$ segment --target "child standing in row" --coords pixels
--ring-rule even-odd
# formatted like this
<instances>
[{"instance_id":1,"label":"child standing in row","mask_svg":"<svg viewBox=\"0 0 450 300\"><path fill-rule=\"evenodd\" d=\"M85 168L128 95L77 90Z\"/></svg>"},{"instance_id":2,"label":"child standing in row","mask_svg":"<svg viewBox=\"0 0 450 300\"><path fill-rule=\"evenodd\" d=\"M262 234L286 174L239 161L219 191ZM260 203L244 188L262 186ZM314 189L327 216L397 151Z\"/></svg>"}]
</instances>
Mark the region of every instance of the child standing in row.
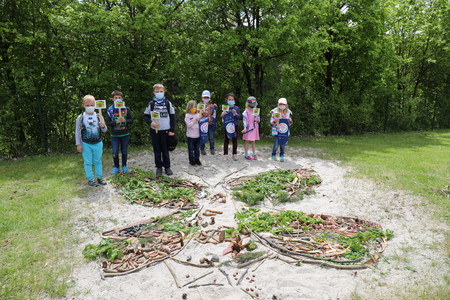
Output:
<instances>
[{"instance_id":1,"label":"child standing in row","mask_svg":"<svg viewBox=\"0 0 450 300\"><path fill-rule=\"evenodd\" d=\"M280 162L284 162L285 147L287 144L287 139L290 133L289 131L289 127L293 122L291 117L292 113L288 108L287 99L285 98L280 98L278 101L278 106L271 110L271 116L270 121L272 125L272 134L274 137L274 144L272 152L272 160L277 161L276 154L280 147Z\"/></svg>"},{"instance_id":2,"label":"child standing in row","mask_svg":"<svg viewBox=\"0 0 450 300\"><path fill-rule=\"evenodd\" d=\"M228 107L228 111L223 111L221 115L223 119L225 127L224 146L224 160L228 160L228 148L230 138L233 144L232 149L233 160L238 161L237 152L237 143L238 139L237 135L238 127L238 121L241 117L240 108L234 104L236 104L236 97L233 93L229 93L226 99Z\"/></svg>"},{"instance_id":3,"label":"child standing in row","mask_svg":"<svg viewBox=\"0 0 450 300\"><path fill-rule=\"evenodd\" d=\"M76 122L75 137L76 141L77 151L82 153L84 164L85 173L88 180L88 185L91 186L106 185L106 181L102 179L102 155L103 151L102 132L106 132L107 128L102 116L95 113L95 98L91 95L85 95L83 98L83 103L82 105L86 111L78 116ZM92 165L94 165L97 181L94 180L94 175L92 169Z\"/></svg>"},{"instance_id":4,"label":"child standing in row","mask_svg":"<svg viewBox=\"0 0 450 300\"><path fill-rule=\"evenodd\" d=\"M131 125L133 121L131 111L127 106L121 108L124 98L124 94L120 91L116 90L112 92L111 97L114 103L107 110L108 117L107 120L107 125L111 127L111 136L112 152L114 167L111 172L112 175L120 172L119 155L119 146L122 154L122 171L125 173L129 171L127 164L127 157L130 132L129 125Z\"/></svg>"},{"instance_id":5,"label":"child standing in row","mask_svg":"<svg viewBox=\"0 0 450 300\"><path fill-rule=\"evenodd\" d=\"M245 153L245 159L250 160L255 160L257 159L255 143L256 140L259 140L259 125L260 119L259 114L255 114L254 111L258 104L255 97L251 96L247 98L246 108L243 113L243 117L244 129L242 130L243 136L243 140L245 140L245 147L244 145ZM248 155L248 145L250 141L252 144L252 151L253 151L252 155Z\"/></svg>"},{"instance_id":6,"label":"child standing in row","mask_svg":"<svg viewBox=\"0 0 450 300\"><path fill-rule=\"evenodd\" d=\"M186 133L188 145L188 156L190 165L202 165L199 159L200 155L200 134L199 125L200 115L197 111L197 103L193 100L188 102L186 109L185 121L186 125Z\"/></svg>"},{"instance_id":7,"label":"child standing in row","mask_svg":"<svg viewBox=\"0 0 450 300\"><path fill-rule=\"evenodd\" d=\"M208 132L207 139L209 140L210 148L210 152L213 156L215 154L214 143L214 133L216 130L216 117L217 105L210 102L211 100L211 96L209 91L205 89L202 93L202 101L205 105L205 110L201 113L203 118L204 117L208 118ZM201 153L202 155L206 155L205 147L206 143L201 142L200 149L201 147Z\"/></svg>"},{"instance_id":8,"label":"child standing in row","mask_svg":"<svg viewBox=\"0 0 450 300\"><path fill-rule=\"evenodd\" d=\"M155 84L153 87L153 98L149 103L144 113L144 121L151 126L150 132L152 140L152 144L154 153L154 157L156 168L156 175L158 176L162 175L162 169L164 166L166 175L174 175L170 167L170 158L168 142L170 136L175 136L175 111L171 102L166 99L165 94L165 87L161 84ZM158 115L158 119L152 117L152 112L154 112Z\"/></svg>"}]
</instances>

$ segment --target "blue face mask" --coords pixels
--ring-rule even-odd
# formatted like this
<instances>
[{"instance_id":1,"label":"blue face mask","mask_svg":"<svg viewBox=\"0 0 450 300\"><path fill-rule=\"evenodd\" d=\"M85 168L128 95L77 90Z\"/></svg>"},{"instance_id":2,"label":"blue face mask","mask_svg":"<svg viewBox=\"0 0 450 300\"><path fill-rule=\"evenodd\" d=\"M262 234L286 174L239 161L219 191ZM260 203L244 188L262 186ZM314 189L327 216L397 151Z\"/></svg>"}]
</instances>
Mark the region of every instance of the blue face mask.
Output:
<instances>
[{"instance_id":1,"label":"blue face mask","mask_svg":"<svg viewBox=\"0 0 450 300\"><path fill-rule=\"evenodd\" d=\"M155 93L155 96L157 100L162 100L164 97L164 92L157 92L159 93Z\"/></svg>"},{"instance_id":2,"label":"blue face mask","mask_svg":"<svg viewBox=\"0 0 450 300\"><path fill-rule=\"evenodd\" d=\"M228 102L228 105L235 105L235 101L233 100L228 100L227 104Z\"/></svg>"}]
</instances>

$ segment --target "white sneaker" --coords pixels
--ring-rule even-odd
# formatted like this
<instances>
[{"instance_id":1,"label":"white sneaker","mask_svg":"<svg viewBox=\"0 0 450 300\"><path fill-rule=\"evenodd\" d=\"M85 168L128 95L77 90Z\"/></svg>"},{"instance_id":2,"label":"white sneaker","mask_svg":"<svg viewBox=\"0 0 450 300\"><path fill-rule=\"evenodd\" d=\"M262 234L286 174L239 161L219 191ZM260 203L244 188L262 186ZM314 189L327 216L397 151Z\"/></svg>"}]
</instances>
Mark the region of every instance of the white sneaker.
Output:
<instances>
[{"instance_id":1,"label":"white sneaker","mask_svg":"<svg viewBox=\"0 0 450 300\"><path fill-rule=\"evenodd\" d=\"M238 158L237 154L233 154L233 160L236 161L238 160Z\"/></svg>"},{"instance_id":2,"label":"white sneaker","mask_svg":"<svg viewBox=\"0 0 450 300\"><path fill-rule=\"evenodd\" d=\"M223 155L223 159L224 161L228 161L228 155Z\"/></svg>"}]
</instances>

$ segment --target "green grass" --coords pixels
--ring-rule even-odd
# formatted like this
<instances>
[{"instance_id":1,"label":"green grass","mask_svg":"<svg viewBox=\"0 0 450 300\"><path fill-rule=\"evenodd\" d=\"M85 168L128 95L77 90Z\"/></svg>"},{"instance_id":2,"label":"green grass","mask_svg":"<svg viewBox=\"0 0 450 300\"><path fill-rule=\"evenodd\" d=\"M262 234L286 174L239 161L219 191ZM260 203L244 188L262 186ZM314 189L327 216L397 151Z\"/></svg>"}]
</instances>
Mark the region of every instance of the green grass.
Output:
<instances>
[{"instance_id":1,"label":"green grass","mask_svg":"<svg viewBox=\"0 0 450 300\"><path fill-rule=\"evenodd\" d=\"M73 240L69 225L71 216L71 210L66 199L71 199L76 195L77 183L84 179L82 165L82 159L80 155L56 155L58 156L25 158L17 161L0 161L0 192L2 196L0 202L0 299L33 299L45 297L60 297L64 295L67 289L67 279L71 269L72 263L68 258L71 254L71 247Z\"/></svg>"},{"instance_id":2,"label":"green grass","mask_svg":"<svg viewBox=\"0 0 450 300\"><path fill-rule=\"evenodd\" d=\"M291 147L299 147L320 149L323 158L340 160L356 169L357 174L366 176L376 181L385 183L392 187L407 190L425 198L428 202L420 204L426 205L430 203L435 205L438 209L437 214L450 218L449 210L450 206L449 196L441 191L450 184L450 130L441 130L433 132L414 132L387 134L368 135L337 137L315 138L298 139L294 138L289 141Z\"/></svg>"}]
</instances>

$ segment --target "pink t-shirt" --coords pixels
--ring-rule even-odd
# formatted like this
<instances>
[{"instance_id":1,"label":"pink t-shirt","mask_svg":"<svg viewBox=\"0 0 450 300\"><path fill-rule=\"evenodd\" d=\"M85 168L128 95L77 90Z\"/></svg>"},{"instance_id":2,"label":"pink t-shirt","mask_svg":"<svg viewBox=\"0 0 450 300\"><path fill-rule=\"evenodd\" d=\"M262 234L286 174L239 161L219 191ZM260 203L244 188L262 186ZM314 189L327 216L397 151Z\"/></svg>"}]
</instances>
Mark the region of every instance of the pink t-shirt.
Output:
<instances>
[{"instance_id":1,"label":"pink t-shirt","mask_svg":"<svg viewBox=\"0 0 450 300\"><path fill-rule=\"evenodd\" d=\"M200 136L199 126L198 121L200 117L200 115L198 113L194 114L188 113L185 115L186 131L186 136L190 138L199 138Z\"/></svg>"}]
</instances>

